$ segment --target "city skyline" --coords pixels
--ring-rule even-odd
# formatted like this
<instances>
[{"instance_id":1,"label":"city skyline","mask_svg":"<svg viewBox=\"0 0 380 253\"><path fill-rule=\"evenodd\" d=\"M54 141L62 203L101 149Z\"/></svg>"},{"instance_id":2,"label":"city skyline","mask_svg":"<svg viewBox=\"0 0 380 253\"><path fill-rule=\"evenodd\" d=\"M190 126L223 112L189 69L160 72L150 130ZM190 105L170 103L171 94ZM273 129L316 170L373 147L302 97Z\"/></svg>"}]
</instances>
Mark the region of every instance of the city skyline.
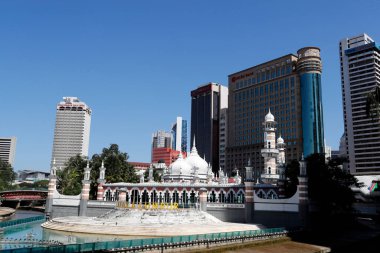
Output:
<instances>
[{"instance_id":1,"label":"city skyline","mask_svg":"<svg viewBox=\"0 0 380 253\"><path fill-rule=\"evenodd\" d=\"M190 120L190 91L207 82L215 82L228 86L228 74L251 67L280 55L285 55L305 46L315 46L320 47L323 61L322 92L324 112L325 138L328 145L338 150L339 140L343 133L343 121L338 43L341 39L366 33L376 41L380 40L380 33L375 25L380 22L377 12L379 4L374 1L367 1L360 6L365 15L360 20L344 18L356 11L356 3L322 1L312 5L298 1L292 2L296 14L292 15L283 12L290 4L279 1L271 3L251 3L243 0L241 5L221 1L217 4L198 2L189 3L163 2L150 2L128 3L114 2L106 4L84 2L78 3L63 3L41 2L37 4L24 1L0 2L0 30L3 36L0 46L0 81L6 107L2 112L1 136L17 136L17 148L14 168L18 170L30 168L48 171L51 156L54 133L55 105L61 97L76 96L90 105L93 111L89 156L114 143L119 144L121 150L128 153L131 161L150 161L151 133L158 129L165 129L177 115ZM283 29L284 25L292 29Z\"/></svg>"}]
</instances>

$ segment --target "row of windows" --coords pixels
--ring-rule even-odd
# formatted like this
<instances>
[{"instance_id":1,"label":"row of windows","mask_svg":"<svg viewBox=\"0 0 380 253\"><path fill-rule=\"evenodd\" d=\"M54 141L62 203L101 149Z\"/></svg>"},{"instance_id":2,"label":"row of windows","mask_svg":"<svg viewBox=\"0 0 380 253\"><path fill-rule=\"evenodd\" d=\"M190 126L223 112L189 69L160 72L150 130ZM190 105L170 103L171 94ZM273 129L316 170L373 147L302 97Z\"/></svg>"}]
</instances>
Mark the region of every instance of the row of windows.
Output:
<instances>
[{"instance_id":1,"label":"row of windows","mask_svg":"<svg viewBox=\"0 0 380 253\"><path fill-rule=\"evenodd\" d=\"M261 72L261 73L258 72L252 75L255 77L250 78L237 82L235 88L238 89L248 87L246 86L257 84L263 82L289 74L292 72L292 68L291 64L286 66L278 67L278 68Z\"/></svg>"},{"instance_id":2,"label":"row of windows","mask_svg":"<svg viewBox=\"0 0 380 253\"><path fill-rule=\"evenodd\" d=\"M248 99L249 97L253 98L259 96L263 96L264 94L268 94L268 92L278 94L278 91L281 91L289 89L289 82L291 88L294 88L295 82L294 77L283 79L282 80L269 83L262 86L253 88L248 90L237 92L235 94L235 101L239 101Z\"/></svg>"}]
</instances>

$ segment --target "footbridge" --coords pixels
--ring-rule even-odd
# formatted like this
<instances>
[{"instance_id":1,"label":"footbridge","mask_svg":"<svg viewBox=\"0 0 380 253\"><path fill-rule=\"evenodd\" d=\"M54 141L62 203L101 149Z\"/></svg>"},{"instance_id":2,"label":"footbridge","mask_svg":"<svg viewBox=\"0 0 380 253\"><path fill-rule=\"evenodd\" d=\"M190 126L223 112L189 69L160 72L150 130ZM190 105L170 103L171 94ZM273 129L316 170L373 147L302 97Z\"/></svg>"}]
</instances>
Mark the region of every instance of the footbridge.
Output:
<instances>
[{"instance_id":1,"label":"footbridge","mask_svg":"<svg viewBox=\"0 0 380 253\"><path fill-rule=\"evenodd\" d=\"M12 207L18 209L16 208L23 207L44 206L47 197L48 191L44 189L29 189L27 190L18 190L4 191L0 192L0 202L2 202L2 206Z\"/></svg>"}]
</instances>

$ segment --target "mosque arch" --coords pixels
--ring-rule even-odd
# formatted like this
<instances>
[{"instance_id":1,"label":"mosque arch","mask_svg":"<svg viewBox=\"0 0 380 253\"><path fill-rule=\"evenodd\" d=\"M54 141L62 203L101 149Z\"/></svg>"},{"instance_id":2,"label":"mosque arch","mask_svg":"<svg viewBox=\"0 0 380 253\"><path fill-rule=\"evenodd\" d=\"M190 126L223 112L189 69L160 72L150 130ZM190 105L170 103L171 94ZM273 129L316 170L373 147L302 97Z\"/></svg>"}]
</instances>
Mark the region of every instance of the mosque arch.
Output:
<instances>
[{"instance_id":1,"label":"mosque arch","mask_svg":"<svg viewBox=\"0 0 380 253\"><path fill-rule=\"evenodd\" d=\"M150 202L152 203L156 203L158 202L158 198L157 191L158 190L154 189L150 192Z\"/></svg>"},{"instance_id":2,"label":"mosque arch","mask_svg":"<svg viewBox=\"0 0 380 253\"><path fill-rule=\"evenodd\" d=\"M141 203L144 204L148 204L149 202L149 194L147 190L145 190L147 189L143 190L141 198Z\"/></svg>"},{"instance_id":3,"label":"mosque arch","mask_svg":"<svg viewBox=\"0 0 380 253\"><path fill-rule=\"evenodd\" d=\"M138 204L140 201L140 193L138 189L132 189L131 194L131 203L134 204Z\"/></svg>"},{"instance_id":4,"label":"mosque arch","mask_svg":"<svg viewBox=\"0 0 380 253\"><path fill-rule=\"evenodd\" d=\"M226 201L226 192L223 190L221 190L219 194L219 202L221 203L225 203Z\"/></svg>"},{"instance_id":5,"label":"mosque arch","mask_svg":"<svg viewBox=\"0 0 380 253\"><path fill-rule=\"evenodd\" d=\"M216 197L215 190L212 190L209 195L209 199L208 202L216 202Z\"/></svg>"},{"instance_id":6,"label":"mosque arch","mask_svg":"<svg viewBox=\"0 0 380 253\"><path fill-rule=\"evenodd\" d=\"M264 199L266 198L266 196L265 192L261 189L259 189L256 194L257 196L258 197Z\"/></svg>"},{"instance_id":7,"label":"mosque arch","mask_svg":"<svg viewBox=\"0 0 380 253\"><path fill-rule=\"evenodd\" d=\"M267 199L278 199L278 196L276 192L272 189L270 189L267 194Z\"/></svg>"},{"instance_id":8,"label":"mosque arch","mask_svg":"<svg viewBox=\"0 0 380 253\"><path fill-rule=\"evenodd\" d=\"M179 195L178 190L174 190L172 196L173 203L179 203Z\"/></svg>"},{"instance_id":9,"label":"mosque arch","mask_svg":"<svg viewBox=\"0 0 380 253\"><path fill-rule=\"evenodd\" d=\"M190 193L190 204L195 204L197 201L197 199L195 191L192 189Z\"/></svg>"},{"instance_id":10,"label":"mosque arch","mask_svg":"<svg viewBox=\"0 0 380 253\"><path fill-rule=\"evenodd\" d=\"M105 200L108 201L112 201L112 197L111 196L112 194L110 189L108 188L105 192Z\"/></svg>"},{"instance_id":11,"label":"mosque arch","mask_svg":"<svg viewBox=\"0 0 380 253\"><path fill-rule=\"evenodd\" d=\"M117 189L113 192L112 199L114 201L118 201L119 199L119 190Z\"/></svg>"},{"instance_id":12,"label":"mosque arch","mask_svg":"<svg viewBox=\"0 0 380 253\"><path fill-rule=\"evenodd\" d=\"M164 203L170 203L171 198L170 197L170 193L168 189L166 189L164 193Z\"/></svg>"},{"instance_id":13,"label":"mosque arch","mask_svg":"<svg viewBox=\"0 0 380 253\"><path fill-rule=\"evenodd\" d=\"M245 194L243 190L241 189L240 189L237 194L237 203L242 204L240 203L245 203Z\"/></svg>"}]
</instances>

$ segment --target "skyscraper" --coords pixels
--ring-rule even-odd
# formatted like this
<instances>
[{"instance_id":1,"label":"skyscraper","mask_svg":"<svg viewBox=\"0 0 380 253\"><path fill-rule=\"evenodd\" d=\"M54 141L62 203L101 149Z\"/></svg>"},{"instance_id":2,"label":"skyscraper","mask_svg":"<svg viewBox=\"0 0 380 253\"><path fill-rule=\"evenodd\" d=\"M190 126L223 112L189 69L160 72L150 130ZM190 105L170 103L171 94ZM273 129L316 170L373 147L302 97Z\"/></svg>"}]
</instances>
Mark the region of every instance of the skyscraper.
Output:
<instances>
[{"instance_id":1,"label":"skyscraper","mask_svg":"<svg viewBox=\"0 0 380 253\"><path fill-rule=\"evenodd\" d=\"M158 131L152 135L152 149L157 148L172 148L172 134L168 132L162 131L164 130L160 130Z\"/></svg>"},{"instance_id":2,"label":"skyscraper","mask_svg":"<svg viewBox=\"0 0 380 253\"><path fill-rule=\"evenodd\" d=\"M13 166L15 157L16 147L16 137L0 137L0 158L3 162L7 162L11 165Z\"/></svg>"},{"instance_id":3,"label":"skyscraper","mask_svg":"<svg viewBox=\"0 0 380 253\"><path fill-rule=\"evenodd\" d=\"M342 39L339 44L341 69L342 90L344 125L344 144L347 156L349 161L347 169L353 174L361 175L372 174L380 174L380 120L367 117L365 109L367 94L377 86L380 86L380 46L373 41L366 33L361 35L349 38Z\"/></svg>"},{"instance_id":4,"label":"skyscraper","mask_svg":"<svg viewBox=\"0 0 380 253\"><path fill-rule=\"evenodd\" d=\"M219 170L219 147L220 149L219 136L220 110L228 107L228 88L216 83L211 83L211 82L197 88L191 92L191 140L195 138L198 152L201 157L205 157L206 161L211 163L214 172Z\"/></svg>"},{"instance_id":5,"label":"skyscraper","mask_svg":"<svg viewBox=\"0 0 380 253\"><path fill-rule=\"evenodd\" d=\"M171 130L173 139L172 142L172 147L173 149L178 151L187 152L187 121L182 119L182 117L177 117L176 121L173 125Z\"/></svg>"},{"instance_id":6,"label":"skyscraper","mask_svg":"<svg viewBox=\"0 0 380 253\"><path fill-rule=\"evenodd\" d=\"M228 123L227 114L228 108L223 108L220 110L219 125L219 166L223 171L225 168L225 162L226 156L225 152L227 145L227 121Z\"/></svg>"},{"instance_id":7,"label":"skyscraper","mask_svg":"<svg viewBox=\"0 0 380 253\"><path fill-rule=\"evenodd\" d=\"M315 153L323 153L324 138L321 89L321 61L319 48L313 47L308 47L298 50L297 55L290 54L229 75L228 142L226 153L226 167L229 172L235 168L244 168L250 159L254 170L262 170L264 161L260 153L264 142L262 120L270 108L277 121L277 136L282 136L286 141L286 160L300 159L303 152L305 156Z\"/></svg>"},{"instance_id":8,"label":"skyscraper","mask_svg":"<svg viewBox=\"0 0 380 253\"><path fill-rule=\"evenodd\" d=\"M91 116L92 110L84 103L80 101L77 97L63 97L63 101L58 104L56 108L56 120L52 156L52 165L55 158L55 165L57 168L64 167L64 164L72 157L78 154L87 158L88 154L90 132Z\"/></svg>"}]
</instances>

